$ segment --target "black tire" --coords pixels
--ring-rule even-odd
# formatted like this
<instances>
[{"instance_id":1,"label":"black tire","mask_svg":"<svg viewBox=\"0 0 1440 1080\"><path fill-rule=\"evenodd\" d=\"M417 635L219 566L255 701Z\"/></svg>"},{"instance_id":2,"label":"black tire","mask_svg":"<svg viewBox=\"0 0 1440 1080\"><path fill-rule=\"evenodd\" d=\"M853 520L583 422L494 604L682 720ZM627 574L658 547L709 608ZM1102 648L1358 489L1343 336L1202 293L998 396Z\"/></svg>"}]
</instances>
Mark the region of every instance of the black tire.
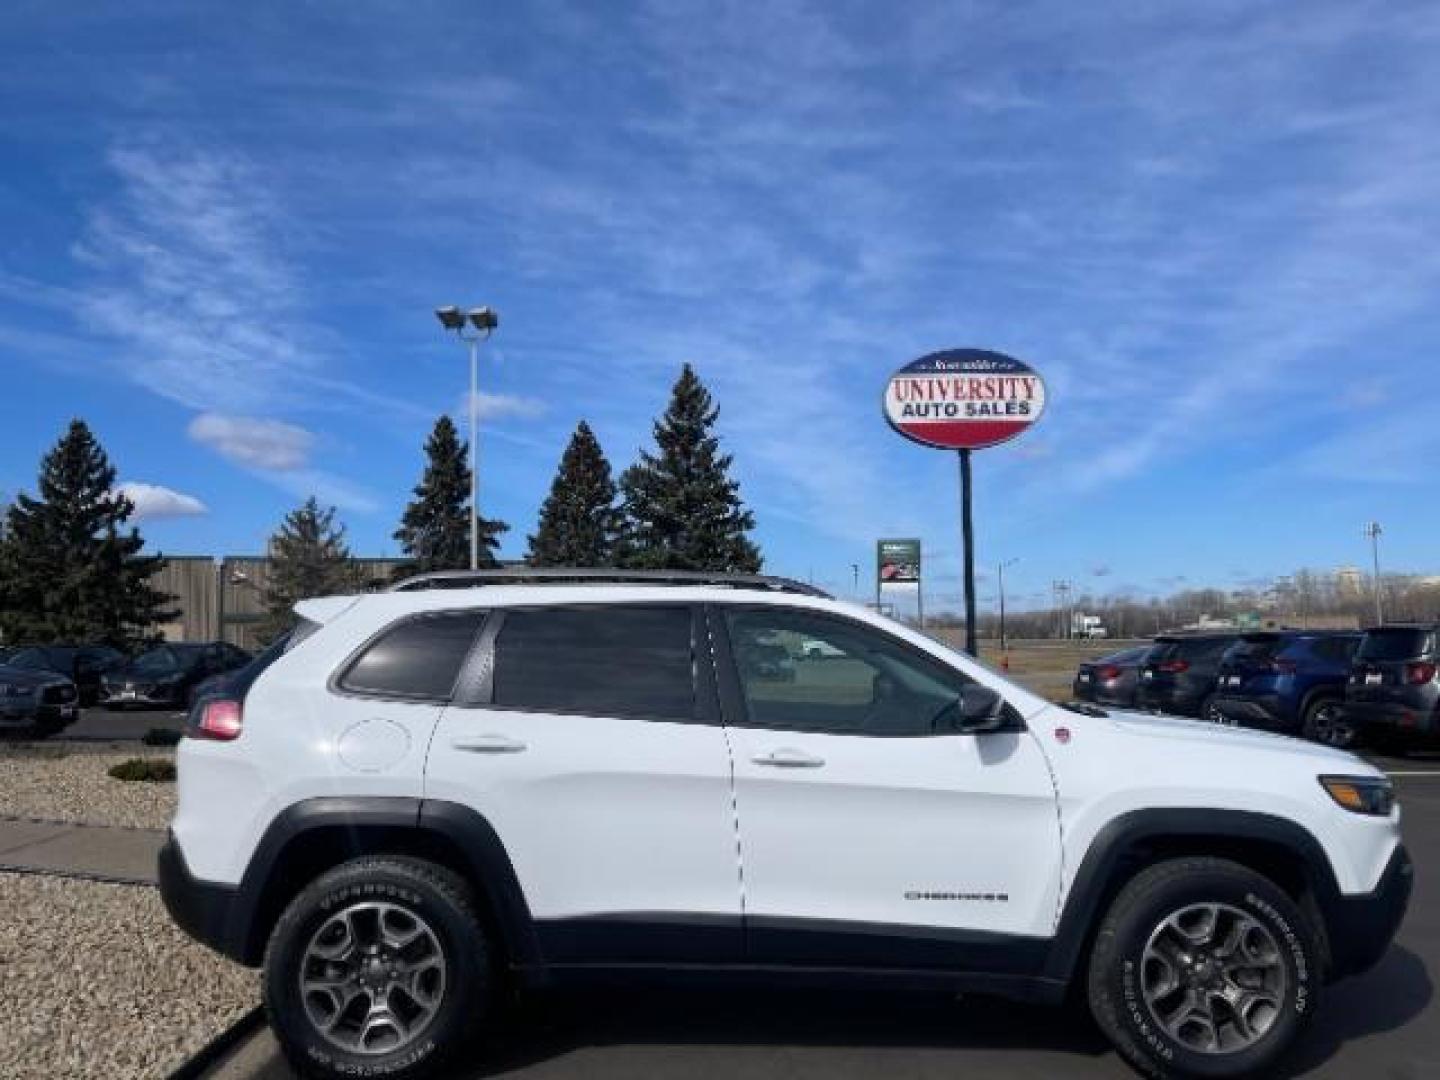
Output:
<instances>
[{"instance_id":1,"label":"black tire","mask_svg":"<svg viewBox=\"0 0 1440 1080\"><path fill-rule=\"evenodd\" d=\"M1353 723L1343 720L1343 702L1335 698L1324 697L1312 700L1306 704L1302 719L1302 735L1308 740L1342 749L1353 749L1360 744L1360 733Z\"/></svg>"},{"instance_id":2,"label":"black tire","mask_svg":"<svg viewBox=\"0 0 1440 1080\"><path fill-rule=\"evenodd\" d=\"M1239 864L1216 858L1192 857L1165 861L1143 871L1125 886L1106 914L1091 952L1087 989L1091 1010L1099 1026L1124 1058L1143 1075L1160 1080L1232 1078L1265 1075L1295 1040L1316 1010L1322 981L1320 936L1296 903L1269 880ZM1252 1013L1252 1019L1269 1025L1250 1046L1212 1053L1188 1046L1163 1027L1147 999L1142 965L1151 936L1171 915L1194 905L1219 905L1259 923L1275 943L1274 971L1283 971L1286 981L1273 1010L1266 1006L1266 1015Z\"/></svg>"},{"instance_id":3,"label":"black tire","mask_svg":"<svg viewBox=\"0 0 1440 1080\"><path fill-rule=\"evenodd\" d=\"M394 857L370 857L354 860L330 870L304 889L288 906L271 935L264 960L264 1000L269 1022L291 1066L302 1075L324 1079L364 1076L406 1080L432 1075L471 1042L489 1009L492 979L487 939L470 889L461 877L440 866L419 860ZM445 964L443 988L433 1014L412 1041L388 1052L357 1052L334 1045L310 1019L300 988L301 965L314 938L327 921L351 904L378 903L388 904L420 918L432 930Z\"/></svg>"},{"instance_id":4,"label":"black tire","mask_svg":"<svg viewBox=\"0 0 1440 1080\"><path fill-rule=\"evenodd\" d=\"M1237 722L1231 719L1216 705L1216 696L1212 694L1204 698L1201 703L1198 716L1201 720L1223 726L1238 726Z\"/></svg>"}]
</instances>

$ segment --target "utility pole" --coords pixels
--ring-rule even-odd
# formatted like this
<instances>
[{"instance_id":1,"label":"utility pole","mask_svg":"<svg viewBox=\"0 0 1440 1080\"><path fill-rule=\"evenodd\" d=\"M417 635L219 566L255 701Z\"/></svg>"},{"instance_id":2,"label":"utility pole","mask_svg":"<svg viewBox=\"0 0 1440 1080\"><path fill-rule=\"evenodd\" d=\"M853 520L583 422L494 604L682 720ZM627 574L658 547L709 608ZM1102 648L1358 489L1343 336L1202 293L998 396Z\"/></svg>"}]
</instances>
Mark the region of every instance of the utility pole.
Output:
<instances>
[{"instance_id":1,"label":"utility pole","mask_svg":"<svg viewBox=\"0 0 1440 1080\"><path fill-rule=\"evenodd\" d=\"M997 573L999 600L999 628L1000 646L1003 658L1008 650L1008 642L1006 628L1006 605L1004 575L1005 568L1019 561L1018 557L997 563Z\"/></svg>"},{"instance_id":2,"label":"utility pole","mask_svg":"<svg viewBox=\"0 0 1440 1080\"><path fill-rule=\"evenodd\" d=\"M478 569L479 548L478 517L478 345L488 339L498 324L498 316L490 307L477 307L463 313L456 305L436 308L436 315L446 331L453 331L469 348L470 376L469 409L470 505L470 570ZM467 331L467 321L474 330Z\"/></svg>"},{"instance_id":3,"label":"utility pole","mask_svg":"<svg viewBox=\"0 0 1440 1080\"><path fill-rule=\"evenodd\" d=\"M1370 521L1364 528L1364 535L1371 541L1372 553L1374 596L1376 615L1376 625L1381 627L1384 623L1382 596L1382 588L1378 550L1378 542L1383 530L1381 524L1377 521Z\"/></svg>"}]
</instances>

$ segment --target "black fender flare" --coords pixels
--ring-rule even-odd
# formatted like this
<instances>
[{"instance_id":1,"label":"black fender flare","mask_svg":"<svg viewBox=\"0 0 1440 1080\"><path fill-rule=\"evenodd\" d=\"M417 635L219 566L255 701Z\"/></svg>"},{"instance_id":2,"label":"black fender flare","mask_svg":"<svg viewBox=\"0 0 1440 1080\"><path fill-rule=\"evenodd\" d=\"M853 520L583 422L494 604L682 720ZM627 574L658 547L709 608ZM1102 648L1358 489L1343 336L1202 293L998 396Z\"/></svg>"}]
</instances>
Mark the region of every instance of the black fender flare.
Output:
<instances>
[{"instance_id":1,"label":"black fender flare","mask_svg":"<svg viewBox=\"0 0 1440 1080\"><path fill-rule=\"evenodd\" d=\"M276 873L295 844L322 830L341 833L347 858L375 853L378 836L402 837L412 829L417 838L438 838L464 862L459 868L482 893L511 962L528 967L540 962L533 920L508 853L490 822L473 808L453 802L405 797L376 796L372 797L316 797L293 804L276 816L261 838L241 879L231 915L228 954L252 964L259 962L275 912L264 907L276 883ZM406 854L402 846L384 845L393 854Z\"/></svg>"},{"instance_id":2,"label":"black fender flare","mask_svg":"<svg viewBox=\"0 0 1440 1080\"><path fill-rule=\"evenodd\" d=\"M1045 978L1067 982L1073 978L1105 910L1128 878L1124 871L1127 857L1152 845L1175 841L1192 842L1215 841L1217 854L1223 855L1226 842L1259 843L1284 850L1297 861L1322 918L1321 930L1328 935L1340 906L1340 893L1334 872L1322 845L1310 831L1289 819L1263 813L1230 809L1188 808L1155 808L1130 811L1113 819L1095 836L1084 856L1067 893L1054 940L1043 971Z\"/></svg>"}]
</instances>

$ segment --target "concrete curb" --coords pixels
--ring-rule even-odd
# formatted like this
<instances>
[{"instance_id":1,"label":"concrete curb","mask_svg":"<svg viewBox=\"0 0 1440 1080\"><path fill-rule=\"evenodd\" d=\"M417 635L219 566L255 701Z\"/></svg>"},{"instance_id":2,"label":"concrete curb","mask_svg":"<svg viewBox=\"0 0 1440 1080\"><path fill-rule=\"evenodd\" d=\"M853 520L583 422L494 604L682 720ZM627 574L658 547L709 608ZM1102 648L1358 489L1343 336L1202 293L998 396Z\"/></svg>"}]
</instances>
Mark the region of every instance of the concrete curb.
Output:
<instances>
[{"instance_id":1,"label":"concrete curb","mask_svg":"<svg viewBox=\"0 0 1440 1080\"><path fill-rule=\"evenodd\" d=\"M34 816L10 814L0 814L0 823L13 822L44 825L71 826L87 829L110 829L126 831L164 834L167 830L163 828L66 819L59 819Z\"/></svg>"},{"instance_id":2,"label":"concrete curb","mask_svg":"<svg viewBox=\"0 0 1440 1080\"><path fill-rule=\"evenodd\" d=\"M166 1080L199 1080L225 1057L233 1048L264 1025L264 1007L257 1005L233 1023L200 1049L196 1054L169 1074Z\"/></svg>"},{"instance_id":3,"label":"concrete curb","mask_svg":"<svg viewBox=\"0 0 1440 1080\"><path fill-rule=\"evenodd\" d=\"M0 873L7 873L75 880L97 883L133 887L158 888L157 882L150 880L120 875L111 875L87 871L44 868L21 864L0 862Z\"/></svg>"}]
</instances>

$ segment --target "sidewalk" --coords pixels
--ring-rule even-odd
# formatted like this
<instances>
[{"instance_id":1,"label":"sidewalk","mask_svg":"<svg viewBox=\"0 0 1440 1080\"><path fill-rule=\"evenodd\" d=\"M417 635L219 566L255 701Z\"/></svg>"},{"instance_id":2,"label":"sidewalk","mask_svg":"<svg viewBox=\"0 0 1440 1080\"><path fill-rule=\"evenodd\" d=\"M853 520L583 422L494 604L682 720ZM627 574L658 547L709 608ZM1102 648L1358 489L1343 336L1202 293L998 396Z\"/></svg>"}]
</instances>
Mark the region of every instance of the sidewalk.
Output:
<instances>
[{"instance_id":1,"label":"sidewalk","mask_svg":"<svg viewBox=\"0 0 1440 1080\"><path fill-rule=\"evenodd\" d=\"M0 871L39 872L123 883L152 885L156 883L156 857L165 837L164 830L138 829L13 818L0 819Z\"/></svg>"}]
</instances>

